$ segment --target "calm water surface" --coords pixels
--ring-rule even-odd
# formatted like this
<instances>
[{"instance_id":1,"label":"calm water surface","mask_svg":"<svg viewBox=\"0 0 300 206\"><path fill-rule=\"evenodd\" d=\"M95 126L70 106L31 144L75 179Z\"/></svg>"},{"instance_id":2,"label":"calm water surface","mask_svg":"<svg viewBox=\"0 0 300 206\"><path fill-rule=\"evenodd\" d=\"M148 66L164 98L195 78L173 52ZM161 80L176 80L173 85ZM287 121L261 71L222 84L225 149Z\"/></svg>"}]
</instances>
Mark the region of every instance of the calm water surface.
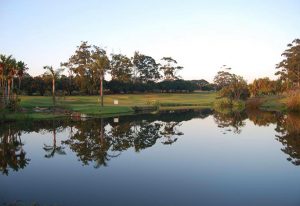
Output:
<instances>
[{"instance_id":1,"label":"calm water surface","mask_svg":"<svg viewBox=\"0 0 300 206\"><path fill-rule=\"evenodd\" d=\"M255 112L223 114L213 113L209 110L195 111L169 112L153 115L142 115L102 119L46 121L15 123L8 123L0 125L0 205L32 205L36 203L43 205L157 205L165 206L184 205L300 205L300 145L300 115Z\"/></svg>"}]
</instances>

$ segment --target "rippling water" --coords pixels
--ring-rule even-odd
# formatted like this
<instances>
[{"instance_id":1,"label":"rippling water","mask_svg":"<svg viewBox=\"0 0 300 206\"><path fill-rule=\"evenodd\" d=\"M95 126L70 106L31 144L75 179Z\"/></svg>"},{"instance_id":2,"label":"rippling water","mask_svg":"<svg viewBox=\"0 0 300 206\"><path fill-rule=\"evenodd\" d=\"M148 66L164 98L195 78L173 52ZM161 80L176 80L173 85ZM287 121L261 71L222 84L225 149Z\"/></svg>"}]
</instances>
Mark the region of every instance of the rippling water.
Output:
<instances>
[{"instance_id":1,"label":"rippling water","mask_svg":"<svg viewBox=\"0 0 300 206\"><path fill-rule=\"evenodd\" d=\"M0 125L0 205L70 205L160 205L164 206L185 205L300 205L300 145L300 116L291 114L287 115L256 111L240 113L213 113L209 110L183 111L102 119L45 121L12 123Z\"/></svg>"}]
</instances>

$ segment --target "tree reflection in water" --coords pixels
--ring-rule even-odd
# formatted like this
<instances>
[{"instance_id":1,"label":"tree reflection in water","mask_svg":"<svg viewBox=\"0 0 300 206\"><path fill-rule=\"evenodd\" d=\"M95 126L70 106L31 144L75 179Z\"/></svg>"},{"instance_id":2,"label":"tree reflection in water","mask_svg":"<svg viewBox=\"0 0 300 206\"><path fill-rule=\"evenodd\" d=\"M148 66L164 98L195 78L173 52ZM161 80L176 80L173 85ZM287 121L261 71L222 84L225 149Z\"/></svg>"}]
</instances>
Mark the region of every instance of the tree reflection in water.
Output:
<instances>
[{"instance_id":1,"label":"tree reflection in water","mask_svg":"<svg viewBox=\"0 0 300 206\"><path fill-rule=\"evenodd\" d=\"M230 128L225 131L231 131L232 127L234 133L240 133L245 125L244 120L247 118L252 121L255 125L262 126L268 126L272 124L276 125L275 131L278 133L275 136L278 141L282 143L283 146L282 151L289 156L287 160L291 162L295 165L300 165L300 115L291 113L287 114L284 114L276 112L264 112L257 110L246 111L248 112L238 113L228 113L226 114L214 112L214 119L216 123L221 128Z\"/></svg>"},{"instance_id":2,"label":"tree reflection in water","mask_svg":"<svg viewBox=\"0 0 300 206\"><path fill-rule=\"evenodd\" d=\"M276 124L282 115L282 114L278 112L274 112L262 111L256 109L254 110L249 110L247 111L247 115L250 121L251 120L255 125L260 126L268 126L271 124Z\"/></svg>"},{"instance_id":3,"label":"tree reflection in water","mask_svg":"<svg viewBox=\"0 0 300 206\"><path fill-rule=\"evenodd\" d=\"M66 155L63 145L68 146L77 156L79 160L84 165L94 164L95 169L101 166L106 166L109 160L118 156L124 151L130 148L134 148L137 152L150 147L157 143L157 139L161 139L163 144L171 144L177 141L177 137L184 134L178 130L182 121L186 121L195 118L205 118L211 114L211 110L200 110L198 111L190 110L184 111L159 113L155 115L151 114L121 117L120 123L114 123L112 118L104 119L93 119L85 121L74 121L70 119L66 119L51 121L30 121L7 124L0 127L0 171L4 174L8 175L10 170L17 171L26 167L29 163L30 159L26 157L26 153L23 148L23 143L21 140L21 133L32 132L52 134L52 145L43 144L43 149L46 153L45 158L52 158L56 155ZM69 130L69 138L65 141L58 143L57 138L57 134L68 128Z\"/></svg>"},{"instance_id":4,"label":"tree reflection in water","mask_svg":"<svg viewBox=\"0 0 300 206\"><path fill-rule=\"evenodd\" d=\"M26 158L26 153L23 149L23 145L24 145L21 140L21 131L11 127L9 124L8 127L1 131L0 132L0 170L3 174L8 175L10 170L17 171L26 167L31 159Z\"/></svg>"},{"instance_id":5,"label":"tree reflection in water","mask_svg":"<svg viewBox=\"0 0 300 206\"><path fill-rule=\"evenodd\" d=\"M178 138L175 136L179 136L183 135L183 133L179 131L178 127L182 126L180 122L173 122L173 121L171 122L163 123L162 126L162 131L161 129L160 133L164 138L162 142L162 143L166 145L169 144L169 145L172 144L177 141Z\"/></svg>"},{"instance_id":6,"label":"tree reflection in water","mask_svg":"<svg viewBox=\"0 0 300 206\"><path fill-rule=\"evenodd\" d=\"M55 122L56 121L52 121L52 127L53 141L52 145L46 145L45 143L43 149L48 153L44 155L47 158L51 158L55 156L55 154L61 155L65 155L67 153L64 151L64 147L60 146L57 145L56 140L56 134L57 132L61 132L62 127L56 127Z\"/></svg>"},{"instance_id":7,"label":"tree reflection in water","mask_svg":"<svg viewBox=\"0 0 300 206\"><path fill-rule=\"evenodd\" d=\"M110 160L119 156L123 152L131 148L138 152L153 146L158 143L165 145L170 145L176 142L179 136L184 135L180 129L182 122L197 118L203 119L212 114L212 110L202 110L196 111L188 110L190 111L167 112L154 115L150 114L131 116L122 116L117 124L112 118L102 119L91 119L84 121L63 120L47 121L35 121L31 122L6 124L0 128L0 171L4 174L8 175L10 171L17 171L24 168L29 164L30 160L26 155L21 138L21 133L28 132L45 132L52 135L52 145L43 145L43 149L46 153L44 157L49 158L66 154L65 149L67 147L76 154L80 162L84 165L92 165L96 168L103 166L107 166ZM288 159L295 165L300 165L300 115L292 114L283 115L279 113L255 111L248 111L240 113L218 113L216 111L213 115L215 123L226 132L240 133L245 125L247 118L258 126L268 126L273 123L276 127L276 140L282 143L283 147L281 150L289 156ZM58 142L56 135L64 130L69 132L69 136L66 141Z\"/></svg>"},{"instance_id":8,"label":"tree reflection in water","mask_svg":"<svg viewBox=\"0 0 300 206\"><path fill-rule=\"evenodd\" d=\"M224 128L223 134L226 134L226 132L230 132L232 131L237 134L240 134L242 130L242 126L243 128L245 125L245 121L243 120L247 119L247 114L244 112L231 112L223 113L215 111L213 117L214 115L214 120L218 127L223 128Z\"/></svg>"},{"instance_id":9,"label":"tree reflection in water","mask_svg":"<svg viewBox=\"0 0 300 206\"><path fill-rule=\"evenodd\" d=\"M103 119L96 119L78 122L74 126L73 133L68 140L63 142L63 144L68 145L73 152L75 152L79 160L85 165L94 164L95 169L101 166L106 166L111 159L119 156L122 152L132 148L137 152L139 152L156 144L157 140L160 139L163 144L171 144L177 141L177 137L184 134L179 131L180 122L194 118L205 118L211 114L211 110L203 110L197 111L187 110L189 111L179 112L163 113L156 115L142 115L122 117L118 123L114 122L112 118L109 118L104 121Z\"/></svg>"},{"instance_id":10,"label":"tree reflection in water","mask_svg":"<svg viewBox=\"0 0 300 206\"><path fill-rule=\"evenodd\" d=\"M279 133L276 135L276 139L280 142L281 142L284 147L281 150L289 156L287 160L292 162L295 165L300 165L300 118L299 114L291 114L287 115L282 115L278 120L277 126L275 130Z\"/></svg>"}]
</instances>

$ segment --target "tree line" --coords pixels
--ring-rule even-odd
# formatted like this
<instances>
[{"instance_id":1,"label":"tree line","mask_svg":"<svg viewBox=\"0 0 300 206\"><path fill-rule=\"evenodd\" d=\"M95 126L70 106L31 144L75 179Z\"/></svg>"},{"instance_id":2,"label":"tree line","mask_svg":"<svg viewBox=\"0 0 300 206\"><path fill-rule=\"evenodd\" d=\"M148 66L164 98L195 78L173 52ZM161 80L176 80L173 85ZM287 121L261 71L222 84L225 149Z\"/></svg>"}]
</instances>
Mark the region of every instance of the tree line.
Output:
<instances>
[{"instance_id":1,"label":"tree line","mask_svg":"<svg viewBox=\"0 0 300 206\"><path fill-rule=\"evenodd\" d=\"M256 79L249 85L244 78L231 72L231 68L224 65L215 77L213 83L210 83L205 80L195 80L187 81L182 79L177 73L184 68L178 65L177 61L170 57L164 57L157 61L152 57L136 51L132 58L122 54L114 54L108 55L106 50L100 47L88 44L85 40L77 47L73 55L65 62L61 62L61 68L54 69L51 65L43 68L48 71L39 76L33 77L26 73L27 65L22 61L17 61L11 56L0 55L0 90L4 104L8 104L15 94L39 95L52 94L54 105L56 90L62 95L93 95L100 94L102 100L104 93L130 93L153 92L191 92L195 90L203 90L208 91L215 90L219 91L220 96L234 100L245 99L250 96L254 97L264 95L277 94L300 88L300 39L295 39L292 43L288 44L286 49L282 54L283 60L276 65L278 80L270 80L268 77ZM111 80L106 82L105 78L106 74L111 74ZM63 70L67 70L68 75L62 74ZM18 81L18 86L13 82Z\"/></svg>"},{"instance_id":2,"label":"tree line","mask_svg":"<svg viewBox=\"0 0 300 206\"><path fill-rule=\"evenodd\" d=\"M145 83L137 82L126 82L115 80L103 81L104 88L106 94L122 94L152 92L166 93L175 92L192 92L196 90L211 91L215 89L214 85L210 83L204 85L200 85L194 82L202 81L200 80L185 80L180 79L172 81L149 82ZM35 77L33 77L27 74L23 77L22 81L21 94L26 95L33 96L31 95L43 96L52 94L52 79L51 75L47 74L40 75ZM80 90L78 84L70 82L70 78L66 75L62 75L55 80L55 86L56 94L61 95L90 95L90 94ZM95 91L92 95L100 94L97 87Z\"/></svg>"},{"instance_id":3,"label":"tree line","mask_svg":"<svg viewBox=\"0 0 300 206\"><path fill-rule=\"evenodd\" d=\"M170 57L164 57L157 61L152 57L136 51L132 58L122 54L114 54L108 55L106 50L97 46L89 44L84 40L76 49L73 55L66 61L61 63L59 68L54 68L50 65L44 66L45 72L41 75L34 77L29 75L26 71L29 67L22 61L17 62L12 56L1 55L0 64L1 83L0 86L3 98L6 104L13 94L40 95L48 95L50 92L53 96L53 102L55 105L55 94L58 93L65 95L93 95L100 94L102 100L104 93L129 93L152 92L191 92L197 89L212 90L213 86L205 80L195 81L184 81L177 73L184 68L178 65L177 61ZM105 81L106 74L110 74L111 80ZM13 83L17 78L19 81L18 88Z\"/></svg>"},{"instance_id":4,"label":"tree line","mask_svg":"<svg viewBox=\"0 0 300 206\"><path fill-rule=\"evenodd\" d=\"M215 87L219 92L219 97L225 97L231 100L235 100L246 99L251 96L252 97L256 97L266 95L270 95L281 94L285 92L295 91L300 89L300 39L295 39L293 42L287 45L288 48L280 55L284 58L276 66L277 72L274 74L278 76L278 80L272 80L267 77L255 79L252 83L248 84L244 78L231 72L231 68L225 65L223 65L221 69L214 78L214 83Z\"/></svg>"}]
</instances>

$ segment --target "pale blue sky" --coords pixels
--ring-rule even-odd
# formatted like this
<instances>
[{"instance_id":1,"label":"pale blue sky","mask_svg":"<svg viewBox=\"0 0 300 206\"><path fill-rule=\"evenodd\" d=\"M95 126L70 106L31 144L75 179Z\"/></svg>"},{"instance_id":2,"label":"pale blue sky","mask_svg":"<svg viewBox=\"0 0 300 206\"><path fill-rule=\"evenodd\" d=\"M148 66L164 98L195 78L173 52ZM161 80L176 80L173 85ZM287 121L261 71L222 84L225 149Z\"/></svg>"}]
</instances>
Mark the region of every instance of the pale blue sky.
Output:
<instances>
[{"instance_id":1,"label":"pale blue sky","mask_svg":"<svg viewBox=\"0 0 300 206\"><path fill-rule=\"evenodd\" d=\"M25 61L30 68L29 73L33 75L37 75L43 72L42 66L47 65L59 66L60 62L66 61L83 40L106 48L110 52L120 52L129 56L136 50L151 56L158 60L164 56L173 56L185 69L181 72L181 76L186 79L198 79L203 78L211 81L223 63L233 68L233 72L243 76L250 81L257 77L270 76L272 77L275 71L275 64L279 62L281 58L280 54L293 39L300 38L300 0L253 0L249 1L235 0L224 1L178 0L119 0L95 1L31 0L0 0L0 53L11 54L16 58Z\"/></svg>"}]
</instances>

